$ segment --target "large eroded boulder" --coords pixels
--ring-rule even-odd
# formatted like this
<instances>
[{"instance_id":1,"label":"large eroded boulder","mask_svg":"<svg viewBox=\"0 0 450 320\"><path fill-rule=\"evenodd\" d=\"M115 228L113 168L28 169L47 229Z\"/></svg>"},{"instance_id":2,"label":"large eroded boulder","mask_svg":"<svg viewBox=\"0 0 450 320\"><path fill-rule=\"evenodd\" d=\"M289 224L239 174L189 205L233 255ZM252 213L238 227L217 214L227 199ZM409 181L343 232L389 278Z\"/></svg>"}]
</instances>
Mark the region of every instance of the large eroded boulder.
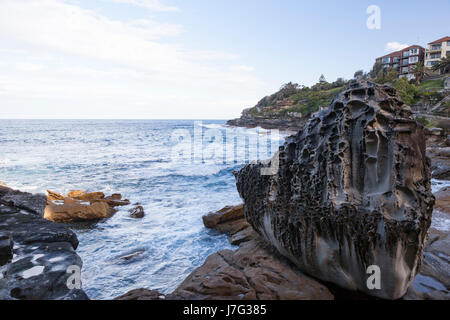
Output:
<instances>
[{"instance_id":1,"label":"large eroded boulder","mask_svg":"<svg viewBox=\"0 0 450 320\"><path fill-rule=\"evenodd\" d=\"M403 296L414 279L421 264L425 238L430 225L434 200L430 186L430 163L425 154L425 139L422 126L415 121L411 109L402 102L393 88L368 82L359 82L353 84L333 101L329 108L312 117L302 130L293 136L289 137L269 164L276 164L279 160L279 170L273 175L262 175L261 170L267 163L252 163L235 173L239 192L244 201L245 216L249 223L274 246L306 273L348 289L362 291L375 296L394 300ZM381 289L369 289L367 268L372 265L379 266L381 273Z\"/></svg>"}]
</instances>

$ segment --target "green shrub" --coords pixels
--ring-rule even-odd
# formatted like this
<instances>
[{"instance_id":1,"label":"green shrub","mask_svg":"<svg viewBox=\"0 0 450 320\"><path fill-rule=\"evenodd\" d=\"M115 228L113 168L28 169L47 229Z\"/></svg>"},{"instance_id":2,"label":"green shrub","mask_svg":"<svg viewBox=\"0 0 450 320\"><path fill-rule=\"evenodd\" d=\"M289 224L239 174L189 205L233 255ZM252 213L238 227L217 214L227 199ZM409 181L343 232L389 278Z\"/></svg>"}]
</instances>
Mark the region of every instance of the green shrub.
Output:
<instances>
[{"instance_id":1,"label":"green shrub","mask_svg":"<svg viewBox=\"0 0 450 320\"><path fill-rule=\"evenodd\" d=\"M399 95L402 99L407 105L411 105L417 102L419 97L418 96L418 91L417 87L413 84L409 83L407 79L404 77L395 81L394 86L396 88Z\"/></svg>"}]
</instances>

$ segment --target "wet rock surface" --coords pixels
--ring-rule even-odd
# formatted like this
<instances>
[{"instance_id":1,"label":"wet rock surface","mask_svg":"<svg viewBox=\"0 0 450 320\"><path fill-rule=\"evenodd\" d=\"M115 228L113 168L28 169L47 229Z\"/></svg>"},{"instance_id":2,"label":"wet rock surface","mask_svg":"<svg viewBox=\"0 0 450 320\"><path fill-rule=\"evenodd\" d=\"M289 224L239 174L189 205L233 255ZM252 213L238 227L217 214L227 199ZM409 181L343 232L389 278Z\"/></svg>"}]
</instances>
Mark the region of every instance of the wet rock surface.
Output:
<instances>
[{"instance_id":1,"label":"wet rock surface","mask_svg":"<svg viewBox=\"0 0 450 320\"><path fill-rule=\"evenodd\" d=\"M274 175L261 175L261 169L267 165L260 163L247 165L236 174L238 192L244 200L245 215L250 224L281 253L308 274L351 290L358 290L381 298L396 299L403 296L417 273L421 264L425 238L431 222L431 215L434 202L430 185L430 162L425 155L425 138L422 126L415 121L410 108L403 103L393 88L367 82L355 83L335 99L329 109L310 119L303 129L289 138L271 162L279 160L279 171ZM367 289L367 268L370 264L379 266L382 273L380 290Z\"/></svg>"},{"instance_id":2,"label":"wet rock surface","mask_svg":"<svg viewBox=\"0 0 450 320\"><path fill-rule=\"evenodd\" d=\"M450 300L450 234L447 232L440 232L436 230L431 230L430 237L428 241L427 246L424 252L424 259L419 273L403 298L407 300Z\"/></svg>"},{"instance_id":3,"label":"wet rock surface","mask_svg":"<svg viewBox=\"0 0 450 320\"><path fill-rule=\"evenodd\" d=\"M145 214L144 209L141 205L139 205L129 210L130 215L132 218L136 218L138 219L143 218Z\"/></svg>"},{"instance_id":4,"label":"wet rock surface","mask_svg":"<svg viewBox=\"0 0 450 320\"><path fill-rule=\"evenodd\" d=\"M132 290L125 294L121 296L115 298L114 300L165 300L165 295L156 290L140 289L134 289L136 290Z\"/></svg>"},{"instance_id":5,"label":"wet rock surface","mask_svg":"<svg viewBox=\"0 0 450 320\"><path fill-rule=\"evenodd\" d=\"M70 275L67 271L70 266L82 267L82 261L75 251L78 245L78 240L75 234L64 226L53 223L42 218L43 208L41 212L33 212L38 207L34 207L29 211L14 206L0 205L0 299L24 299L28 300L55 299L89 299L81 289L69 289L67 282ZM30 195L31 199L27 200L28 194L22 193L20 203L35 203L35 199L42 196Z\"/></svg>"},{"instance_id":6,"label":"wet rock surface","mask_svg":"<svg viewBox=\"0 0 450 320\"><path fill-rule=\"evenodd\" d=\"M36 214L42 215L44 211L46 204L46 198L44 194L33 194L12 189L4 185L0 184L0 204L1 204L30 212Z\"/></svg>"}]
</instances>

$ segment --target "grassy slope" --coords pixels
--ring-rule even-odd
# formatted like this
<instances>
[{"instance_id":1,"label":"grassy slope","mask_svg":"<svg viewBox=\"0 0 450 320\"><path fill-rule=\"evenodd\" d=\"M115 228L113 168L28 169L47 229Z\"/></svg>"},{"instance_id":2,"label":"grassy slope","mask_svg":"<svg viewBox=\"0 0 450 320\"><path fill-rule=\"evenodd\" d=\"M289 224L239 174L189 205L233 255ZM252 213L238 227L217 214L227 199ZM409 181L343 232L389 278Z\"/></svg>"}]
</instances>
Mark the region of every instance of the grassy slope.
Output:
<instances>
[{"instance_id":1,"label":"grassy slope","mask_svg":"<svg viewBox=\"0 0 450 320\"><path fill-rule=\"evenodd\" d=\"M303 116L316 112L320 106L328 106L331 102L346 86L342 86L336 88L324 90L315 90L308 88L302 89L298 92L284 99L276 101L270 105L264 107L260 113L255 106L247 111L252 115L258 117L276 118L277 117L289 117L289 113L299 113ZM280 107L281 104L284 107Z\"/></svg>"}]
</instances>

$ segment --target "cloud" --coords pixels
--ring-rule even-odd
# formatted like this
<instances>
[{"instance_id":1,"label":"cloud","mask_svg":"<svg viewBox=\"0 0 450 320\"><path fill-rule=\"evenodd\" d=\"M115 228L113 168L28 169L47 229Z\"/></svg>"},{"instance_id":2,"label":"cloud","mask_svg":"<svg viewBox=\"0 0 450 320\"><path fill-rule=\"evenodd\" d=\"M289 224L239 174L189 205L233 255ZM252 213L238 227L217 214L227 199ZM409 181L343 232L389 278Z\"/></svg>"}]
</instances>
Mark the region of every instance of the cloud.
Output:
<instances>
[{"instance_id":1,"label":"cloud","mask_svg":"<svg viewBox=\"0 0 450 320\"><path fill-rule=\"evenodd\" d=\"M168 6L163 4L158 0L102 0L104 1L115 2L113 3L129 4L134 6L146 8L150 10L165 12L163 11L170 12L174 12L179 11L181 10L177 7L173 6Z\"/></svg>"},{"instance_id":2,"label":"cloud","mask_svg":"<svg viewBox=\"0 0 450 320\"><path fill-rule=\"evenodd\" d=\"M183 27L175 24L163 23L150 19L131 20L108 17L76 5L57 0L0 0L0 43L3 51L0 51L0 60L7 63L0 75L0 105L7 106L9 114L3 111L1 117L19 117L18 113L25 117L39 107L41 116L57 116L53 112L54 108L70 117L73 107L87 117L101 117L108 112L108 117L155 117L170 118L174 115L179 118L214 118L211 114L217 114L218 118L230 118L240 113L241 109L255 101L266 91L265 83L252 74L252 68L241 65L237 54L206 49L198 50L177 44L176 37L183 32Z\"/></svg>"},{"instance_id":3,"label":"cloud","mask_svg":"<svg viewBox=\"0 0 450 320\"><path fill-rule=\"evenodd\" d=\"M27 72L30 71L32 72L37 71L44 69L44 67L42 64L38 64L26 62L22 62L17 64L16 67L18 70Z\"/></svg>"},{"instance_id":4,"label":"cloud","mask_svg":"<svg viewBox=\"0 0 450 320\"><path fill-rule=\"evenodd\" d=\"M385 47L385 50L390 52L397 51L401 50L409 46L408 44L402 44L398 42L388 42Z\"/></svg>"},{"instance_id":5,"label":"cloud","mask_svg":"<svg viewBox=\"0 0 450 320\"><path fill-rule=\"evenodd\" d=\"M238 65L240 66L233 66L232 65L231 70L235 71L239 71L250 72L254 70L254 68L250 66L242 65Z\"/></svg>"}]
</instances>

